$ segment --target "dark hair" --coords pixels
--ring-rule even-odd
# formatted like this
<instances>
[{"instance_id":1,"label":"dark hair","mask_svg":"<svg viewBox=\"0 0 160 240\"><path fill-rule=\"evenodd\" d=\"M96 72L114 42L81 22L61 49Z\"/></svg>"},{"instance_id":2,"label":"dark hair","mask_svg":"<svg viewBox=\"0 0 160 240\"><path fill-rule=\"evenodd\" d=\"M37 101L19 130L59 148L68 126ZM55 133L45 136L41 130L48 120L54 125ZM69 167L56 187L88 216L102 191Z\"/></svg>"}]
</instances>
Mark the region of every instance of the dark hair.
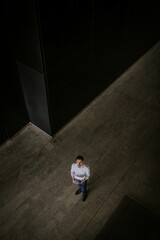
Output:
<instances>
[{"instance_id":1,"label":"dark hair","mask_svg":"<svg viewBox=\"0 0 160 240\"><path fill-rule=\"evenodd\" d=\"M84 161L84 157L80 155L76 157L76 160L80 160Z\"/></svg>"}]
</instances>

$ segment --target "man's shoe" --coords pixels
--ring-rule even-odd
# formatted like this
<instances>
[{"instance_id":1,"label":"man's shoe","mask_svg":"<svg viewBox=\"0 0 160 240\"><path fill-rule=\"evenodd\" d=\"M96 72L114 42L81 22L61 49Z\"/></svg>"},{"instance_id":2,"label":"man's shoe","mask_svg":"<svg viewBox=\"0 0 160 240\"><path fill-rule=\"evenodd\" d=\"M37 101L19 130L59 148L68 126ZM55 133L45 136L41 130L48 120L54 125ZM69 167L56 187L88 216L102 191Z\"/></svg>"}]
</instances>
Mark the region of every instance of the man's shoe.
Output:
<instances>
[{"instance_id":1,"label":"man's shoe","mask_svg":"<svg viewBox=\"0 0 160 240\"><path fill-rule=\"evenodd\" d=\"M85 201L87 197L88 196L84 195L82 201Z\"/></svg>"},{"instance_id":2,"label":"man's shoe","mask_svg":"<svg viewBox=\"0 0 160 240\"><path fill-rule=\"evenodd\" d=\"M77 195L81 193L81 191L82 190L78 189L75 194Z\"/></svg>"}]
</instances>

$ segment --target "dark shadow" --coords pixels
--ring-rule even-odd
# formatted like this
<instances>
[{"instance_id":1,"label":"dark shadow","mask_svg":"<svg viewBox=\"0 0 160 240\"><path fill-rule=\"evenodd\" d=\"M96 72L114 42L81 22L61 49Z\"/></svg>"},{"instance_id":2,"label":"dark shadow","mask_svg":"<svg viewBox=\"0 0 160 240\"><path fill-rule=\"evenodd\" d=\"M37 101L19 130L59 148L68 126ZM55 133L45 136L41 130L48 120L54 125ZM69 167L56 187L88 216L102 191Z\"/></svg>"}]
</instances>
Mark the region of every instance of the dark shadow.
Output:
<instances>
[{"instance_id":1,"label":"dark shadow","mask_svg":"<svg viewBox=\"0 0 160 240\"><path fill-rule=\"evenodd\" d=\"M156 216L144 208L132 199L127 196L125 196L118 207L104 226L101 231L97 236L95 239L97 240L101 240L105 239L110 240L144 240L142 239L149 240L159 240L160 238L160 219Z\"/></svg>"}]
</instances>

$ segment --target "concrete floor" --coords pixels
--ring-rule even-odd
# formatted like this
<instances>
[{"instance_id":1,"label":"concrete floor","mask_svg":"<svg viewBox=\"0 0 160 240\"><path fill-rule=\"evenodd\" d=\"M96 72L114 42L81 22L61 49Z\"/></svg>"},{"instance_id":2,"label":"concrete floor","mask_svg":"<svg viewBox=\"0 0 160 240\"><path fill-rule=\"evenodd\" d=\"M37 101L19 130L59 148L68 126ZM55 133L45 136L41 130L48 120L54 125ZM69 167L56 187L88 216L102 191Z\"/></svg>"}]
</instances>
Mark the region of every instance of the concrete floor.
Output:
<instances>
[{"instance_id":1,"label":"concrete floor","mask_svg":"<svg viewBox=\"0 0 160 240\"><path fill-rule=\"evenodd\" d=\"M9 142L0 147L0 239L9 240L13 239L24 240L56 240L63 239L82 240L103 239L97 237L126 196L156 216L160 216L160 41L132 66L64 128L52 139L38 128L31 124L27 126ZM86 162L91 167L91 175L88 185L88 199L83 203L81 195L75 196L76 187L72 184L70 176L70 166L78 154L84 155ZM157 236L149 239L159 239ZM115 239L109 237L105 239Z\"/></svg>"}]
</instances>

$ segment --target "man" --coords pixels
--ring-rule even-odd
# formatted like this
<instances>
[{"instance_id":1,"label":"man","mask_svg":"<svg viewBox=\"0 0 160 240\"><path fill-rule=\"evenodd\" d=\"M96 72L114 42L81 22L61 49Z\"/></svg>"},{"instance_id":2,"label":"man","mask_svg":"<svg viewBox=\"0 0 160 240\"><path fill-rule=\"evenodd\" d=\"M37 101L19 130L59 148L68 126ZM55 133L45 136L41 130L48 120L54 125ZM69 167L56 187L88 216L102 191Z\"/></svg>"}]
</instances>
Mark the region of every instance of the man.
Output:
<instances>
[{"instance_id":1,"label":"man","mask_svg":"<svg viewBox=\"0 0 160 240\"><path fill-rule=\"evenodd\" d=\"M76 159L76 163L73 163L71 167L71 176L74 184L77 184L79 187L75 194L77 195L81 193L82 191L83 195L83 201L85 201L87 196L87 180L89 179L90 175L90 168L88 166L84 165L84 160L83 156L77 156Z\"/></svg>"}]
</instances>

